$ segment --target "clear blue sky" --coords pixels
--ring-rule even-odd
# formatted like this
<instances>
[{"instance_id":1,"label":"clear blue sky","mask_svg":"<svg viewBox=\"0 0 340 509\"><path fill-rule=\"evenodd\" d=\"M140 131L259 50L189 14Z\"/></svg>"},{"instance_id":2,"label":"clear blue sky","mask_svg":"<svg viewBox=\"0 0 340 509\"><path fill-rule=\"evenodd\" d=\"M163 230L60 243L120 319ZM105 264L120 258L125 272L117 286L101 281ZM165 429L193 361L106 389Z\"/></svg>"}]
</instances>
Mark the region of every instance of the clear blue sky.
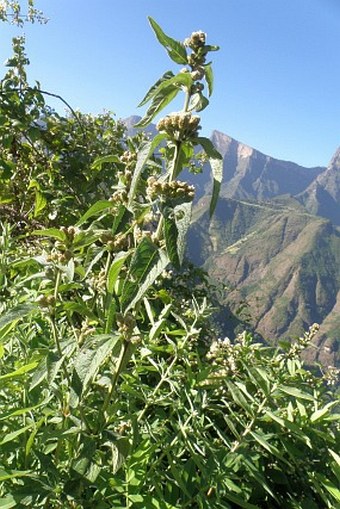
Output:
<instances>
[{"instance_id":1,"label":"clear blue sky","mask_svg":"<svg viewBox=\"0 0 340 509\"><path fill-rule=\"evenodd\" d=\"M208 42L220 45L221 51L212 54L215 74L215 91L209 107L201 116L205 134L217 129L272 156L310 166L326 165L340 143L340 0L60 0L36 0L36 6L42 9L50 19L47 25L26 26L27 50L31 63L29 75L32 80L39 80L43 88L62 95L75 108L95 113L110 109L120 117L144 113L136 107L149 86L167 69L176 70L176 64L172 65L165 52L157 43L147 21L147 15L152 16L169 35L182 40L193 31L200 29L208 33ZM22 32L2 24L0 55L1 62L11 54L11 35Z\"/></svg>"}]
</instances>

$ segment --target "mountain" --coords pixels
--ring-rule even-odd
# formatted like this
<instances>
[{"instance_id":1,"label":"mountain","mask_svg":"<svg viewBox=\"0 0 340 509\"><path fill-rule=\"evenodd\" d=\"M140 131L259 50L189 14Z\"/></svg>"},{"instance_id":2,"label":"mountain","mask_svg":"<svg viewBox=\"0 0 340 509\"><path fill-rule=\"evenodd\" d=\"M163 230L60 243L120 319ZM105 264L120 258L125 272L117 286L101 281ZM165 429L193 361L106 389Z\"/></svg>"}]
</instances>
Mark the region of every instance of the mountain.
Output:
<instances>
[{"instance_id":1,"label":"mountain","mask_svg":"<svg viewBox=\"0 0 340 509\"><path fill-rule=\"evenodd\" d=\"M222 133L214 131L211 139L224 158L224 177L219 201L213 218L209 219L210 178L206 170L199 180L199 199L194 208L192 225L188 237L188 256L195 263L204 267L212 279L227 286L228 290L222 301L236 315L238 309L245 309L249 326L267 340L291 339L300 335L315 321L321 326L314 344L306 353L307 360L311 362L318 361L325 365L340 364L340 312L340 151L336 152L327 168L318 167L306 168L291 162L277 160L241 143Z\"/></svg>"},{"instance_id":2,"label":"mountain","mask_svg":"<svg viewBox=\"0 0 340 509\"><path fill-rule=\"evenodd\" d=\"M302 204L312 213L318 215L328 218L336 225L340 225L340 147L336 152L327 168L322 172L318 176L308 187L308 188L297 197Z\"/></svg>"},{"instance_id":3,"label":"mountain","mask_svg":"<svg viewBox=\"0 0 340 509\"><path fill-rule=\"evenodd\" d=\"M311 362L316 360L328 365L338 362L338 345L340 318L340 231L328 220L306 213L299 205L295 208L278 203L254 203L222 197L219 201L213 219L209 219L209 197L203 197L194 211L193 223L188 236L188 255L193 262L204 267L214 281L223 282L228 288L223 303L234 313L245 304L249 323L266 340L290 339L300 335L314 322L321 324L320 333L316 339L320 348L308 351L308 358Z\"/></svg>"},{"instance_id":4,"label":"mountain","mask_svg":"<svg viewBox=\"0 0 340 509\"><path fill-rule=\"evenodd\" d=\"M245 319L250 328L264 339L273 342L284 339L290 340L301 335L315 322L321 325L312 347L306 351L306 359L311 363L317 361L324 365L340 365L340 148L335 154L327 167L307 168L291 162L279 160L264 154L218 131L214 131L210 138L223 157L223 181L219 200L213 218L208 217L211 188L210 168L204 167L202 173L197 175L184 171L180 178L190 181L197 188L192 221L187 240L187 256L196 264L205 268L214 282L227 289L221 293L220 302L222 307L218 318L224 332L232 335ZM127 123L130 133L134 132L133 125L139 120L137 116Z\"/></svg>"}]
</instances>

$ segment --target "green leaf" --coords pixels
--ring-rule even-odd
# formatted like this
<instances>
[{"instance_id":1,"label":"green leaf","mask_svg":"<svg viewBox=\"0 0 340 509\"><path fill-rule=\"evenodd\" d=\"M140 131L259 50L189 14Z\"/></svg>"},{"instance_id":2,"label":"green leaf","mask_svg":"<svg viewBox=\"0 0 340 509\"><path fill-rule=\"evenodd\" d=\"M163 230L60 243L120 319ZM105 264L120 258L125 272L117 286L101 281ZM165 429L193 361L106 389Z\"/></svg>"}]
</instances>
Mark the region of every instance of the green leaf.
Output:
<instances>
[{"instance_id":1,"label":"green leaf","mask_svg":"<svg viewBox=\"0 0 340 509\"><path fill-rule=\"evenodd\" d=\"M162 76L149 90L143 99L138 105L138 107L140 107L146 104L156 93L162 83L166 82L170 79L174 77L174 75L172 71L166 71Z\"/></svg>"},{"instance_id":2,"label":"green leaf","mask_svg":"<svg viewBox=\"0 0 340 509\"><path fill-rule=\"evenodd\" d=\"M197 92L192 95L190 99L188 111L194 111L198 112L204 110L209 104L209 100L201 93L203 92Z\"/></svg>"},{"instance_id":3,"label":"green leaf","mask_svg":"<svg viewBox=\"0 0 340 509\"><path fill-rule=\"evenodd\" d=\"M211 96L213 91L214 79L213 72L211 64L207 64L205 67L205 79L207 83L209 96Z\"/></svg>"},{"instance_id":4,"label":"green leaf","mask_svg":"<svg viewBox=\"0 0 340 509\"><path fill-rule=\"evenodd\" d=\"M318 477L321 483L337 502L340 502L340 489L333 484L332 482L322 475L318 473Z\"/></svg>"},{"instance_id":5,"label":"green leaf","mask_svg":"<svg viewBox=\"0 0 340 509\"><path fill-rule=\"evenodd\" d=\"M292 396L299 399L302 399L310 401L314 401L314 397L308 393L304 392L299 389L295 387L284 386L280 386L278 389L279 391Z\"/></svg>"},{"instance_id":6,"label":"green leaf","mask_svg":"<svg viewBox=\"0 0 340 509\"><path fill-rule=\"evenodd\" d=\"M147 17L151 26L154 31L157 38L161 45L165 48L168 53L170 58L175 62L179 64L187 65L187 54L185 46L180 42L171 38L164 33L159 25L151 17Z\"/></svg>"},{"instance_id":7,"label":"green leaf","mask_svg":"<svg viewBox=\"0 0 340 509\"><path fill-rule=\"evenodd\" d=\"M174 265L175 267L179 269L183 261L185 249L185 243L186 235L190 225L192 206L192 202L188 202L176 206L172 208L166 206L163 213L164 217L164 236L168 255L170 260Z\"/></svg>"},{"instance_id":8,"label":"green leaf","mask_svg":"<svg viewBox=\"0 0 340 509\"><path fill-rule=\"evenodd\" d=\"M18 504L18 503L14 498L12 495L8 495L4 498L0 499L0 509L10 509L17 506Z\"/></svg>"},{"instance_id":9,"label":"green leaf","mask_svg":"<svg viewBox=\"0 0 340 509\"><path fill-rule=\"evenodd\" d=\"M0 380L4 380L9 379L16 378L25 374L28 372L33 370L38 364L37 360L33 362L25 365L9 373L0 376Z\"/></svg>"},{"instance_id":10,"label":"green leaf","mask_svg":"<svg viewBox=\"0 0 340 509\"><path fill-rule=\"evenodd\" d=\"M108 292L112 294L114 290L115 284L119 275L121 269L123 265L130 253L124 253L118 253L116 257L112 263L108 272L107 281L107 288Z\"/></svg>"},{"instance_id":11,"label":"green leaf","mask_svg":"<svg viewBox=\"0 0 340 509\"><path fill-rule=\"evenodd\" d=\"M128 274L122 290L121 301L121 308L124 313L132 307L144 296L146 292L169 263L169 259L165 252L159 249L153 244L151 240L145 237L138 245L132 258Z\"/></svg>"},{"instance_id":12,"label":"green leaf","mask_svg":"<svg viewBox=\"0 0 340 509\"><path fill-rule=\"evenodd\" d=\"M340 456L336 453L330 449L328 449L329 452L339 467L340 467Z\"/></svg>"},{"instance_id":13,"label":"green leaf","mask_svg":"<svg viewBox=\"0 0 340 509\"><path fill-rule=\"evenodd\" d=\"M281 460L283 459L282 455L278 449L274 446L268 442L263 434L261 435L252 431L251 430L250 434L258 444L259 444L265 449L272 454L277 457Z\"/></svg>"},{"instance_id":14,"label":"green leaf","mask_svg":"<svg viewBox=\"0 0 340 509\"><path fill-rule=\"evenodd\" d=\"M91 166L91 169L94 170L100 170L103 164L108 163L122 163L117 155L108 155L106 156L100 157L95 160Z\"/></svg>"},{"instance_id":15,"label":"green leaf","mask_svg":"<svg viewBox=\"0 0 340 509\"><path fill-rule=\"evenodd\" d=\"M2 334L4 328L8 326L8 325L12 323L16 323L17 321L31 313L32 311L36 310L36 306L32 304L21 304L10 310L4 315L0 319L0 340L3 336ZM8 329L6 328L6 333L8 333Z\"/></svg>"},{"instance_id":16,"label":"green leaf","mask_svg":"<svg viewBox=\"0 0 340 509\"><path fill-rule=\"evenodd\" d=\"M36 217L40 215L40 214L45 208L47 204L47 202L46 198L43 193L38 190L36 190L35 195L35 200L34 211L33 216Z\"/></svg>"},{"instance_id":17,"label":"green leaf","mask_svg":"<svg viewBox=\"0 0 340 509\"><path fill-rule=\"evenodd\" d=\"M310 418L311 422L314 422L322 419L322 418L327 416L332 408L338 404L338 401L335 400L335 401L330 402L323 407L324 408L319 409L314 412L313 413Z\"/></svg>"},{"instance_id":18,"label":"green leaf","mask_svg":"<svg viewBox=\"0 0 340 509\"><path fill-rule=\"evenodd\" d=\"M79 220L75 225L79 226L86 222L89 218L94 216L107 209L112 208L113 205L111 201L107 200L99 200L91 206L88 210Z\"/></svg>"},{"instance_id":19,"label":"green leaf","mask_svg":"<svg viewBox=\"0 0 340 509\"><path fill-rule=\"evenodd\" d=\"M54 238L62 242L66 241L66 237L65 233L60 230L56 228L51 228L47 229L35 230L31 233L34 235L47 237Z\"/></svg>"},{"instance_id":20,"label":"green leaf","mask_svg":"<svg viewBox=\"0 0 340 509\"><path fill-rule=\"evenodd\" d=\"M155 116L163 110L176 96L180 89L176 86L170 83L166 88L162 88L159 94L158 94L153 98L152 102L145 115L134 127L145 127L153 120Z\"/></svg>"},{"instance_id":21,"label":"green leaf","mask_svg":"<svg viewBox=\"0 0 340 509\"><path fill-rule=\"evenodd\" d=\"M238 505L237 506L241 507L244 509L260 509L260 507L258 506L256 506L247 502L236 495L232 494L229 492L224 494L225 498L234 503Z\"/></svg>"},{"instance_id":22,"label":"green leaf","mask_svg":"<svg viewBox=\"0 0 340 509\"><path fill-rule=\"evenodd\" d=\"M70 404L73 408L77 406L81 398L97 373L101 366L106 360L108 356L115 352L116 354L116 349L120 342L120 337L116 334L108 334L94 337L94 343L90 349L87 342L77 355L74 362L74 369L71 386L72 386L70 401Z\"/></svg>"},{"instance_id":23,"label":"green leaf","mask_svg":"<svg viewBox=\"0 0 340 509\"><path fill-rule=\"evenodd\" d=\"M136 193L137 186L141 173L143 170L150 157L159 144L165 139L166 135L164 134L158 134L150 141L145 142L140 148L138 152L136 166L132 177L129 194L128 201L129 207Z\"/></svg>"},{"instance_id":24,"label":"green leaf","mask_svg":"<svg viewBox=\"0 0 340 509\"><path fill-rule=\"evenodd\" d=\"M211 201L210 206L210 218L213 214L214 213L219 195L222 180L223 176L223 159L221 155L215 148L211 141L207 138L202 137L198 137L195 141L202 146L208 157L210 165L212 170L213 180L213 188Z\"/></svg>"},{"instance_id":25,"label":"green leaf","mask_svg":"<svg viewBox=\"0 0 340 509\"><path fill-rule=\"evenodd\" d=\"M29 425L24 427L20 429L10 433L6 434L0 442L0 446L5 445L3 444L8 443L14 441L17 437L21 435L31 428L34 425L32 424Z\"/></svg>"}]
</instances>

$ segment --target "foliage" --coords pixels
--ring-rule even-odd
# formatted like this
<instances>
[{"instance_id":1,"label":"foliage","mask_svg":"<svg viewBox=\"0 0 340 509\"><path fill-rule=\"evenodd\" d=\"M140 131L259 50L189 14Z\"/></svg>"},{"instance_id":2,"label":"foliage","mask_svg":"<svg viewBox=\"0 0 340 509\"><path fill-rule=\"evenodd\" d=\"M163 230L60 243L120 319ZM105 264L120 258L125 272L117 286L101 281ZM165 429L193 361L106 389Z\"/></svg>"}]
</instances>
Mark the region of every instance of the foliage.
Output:
<instances>
[{"instance_id":1,"label":"foliage","mask_svg":"<svg viewBox=\"0 0 340 509\"><path fill-rule=\"evenodd\" d=\"M46 23L47 21L42 12L34 7L34 0L27 0L27 5L26 10L23 10L22 2L15 0L2 0L0 6L0 20L13 24L21 26L26 22L34 23L36 21L40 23Z\"/></svg>"},{"instance_id":2,"label":"foliage","mask_svg":"<svg viewBox=\"0 0 340 509\"><path fill-rule=\"evenodd\" d=\"M254 342L249 334L241 334L235 343L217 338L209 319L211 307L205 274L183 262L186 231L189 226L194 188L178 180L181 170L193 159L195 146L201 145L210 160L215 184L211 213L216 203L221 174L221 158L207 139L198 136L199 118L191 113L208 104L203 97L202 78L212 92L212 72L205 55L217 47L206 45L206 35L197 31L183 44L167 36L152 18L150 24L172 60L190 68L172 77L168 71L150 90L144 101L152 103L142 123L146 125L182 88L185 93L184 109L159 120L156 138L124 139L122 127L107 114L98 118L80 115L64 118L46 108L40 86L28 87L24 71L25 59L21 40L15 42L16 63L1 85L2 122L0 135L11 140L2 150L2 210L7 220L0 225L0 389L1 413L0 508L177 508L302 508L340 507L339 413L331 386L304 369L299 357L301 349L310 341L314 329L297 343L275 351ZM26 222L27 235L18 232L18 209ZM161 159L153 154L160 147ZM46 198L39 202L39 192Z\"/></svg>"}]
</instances>

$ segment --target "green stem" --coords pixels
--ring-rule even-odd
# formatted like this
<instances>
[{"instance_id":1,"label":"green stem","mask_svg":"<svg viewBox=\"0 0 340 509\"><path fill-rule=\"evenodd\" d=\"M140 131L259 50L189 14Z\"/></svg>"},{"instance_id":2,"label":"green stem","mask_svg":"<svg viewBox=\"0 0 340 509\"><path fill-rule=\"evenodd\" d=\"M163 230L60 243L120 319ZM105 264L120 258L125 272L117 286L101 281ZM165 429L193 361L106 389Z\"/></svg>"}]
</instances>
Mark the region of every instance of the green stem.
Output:
<instances>
[{"instance_id":1,"label":"green stem","mask_svg":"<svg viewBox=\"0 0 340 509\"><path fill-rule=\"evenodd\" d=\"M188 110L189 105L191 97L191 94L190 89L187 89L185 96L185 99L183 108L183 112L186 113Z\"/></svg>"},{"instance_id":2,"label":"green stem","mask_svg":"<svg viewBox=\"0 0 340 509\"><path fill-rule=\"evenodd\" d=\"M177 141L175 145L175 150L173 159L172 163L172 167L170 173L168 181L171 182L175 179L179 172L178 171L179 160L180 160L179 156L182 142L181 141ZM156 238L161 241L162 235L162 231L164 218L161 216L157 227L156 234Z\"/></svg>"},{"instance_id":3,"label":"green stem","mask_svg":"<svg viewBox=\"0 0 340 509\"><path fill-rule=\"evenodd\" d=\"M61 278L61 274L59 270L57 273L54 291L54 308L49 318L53 338L57 348L58 354L62 360L63 354L59 338L58 332L55 321L55 314L56 306ZM62 367L69 386L70 386L71 382L67 369L64 359L62 361Z\"/></svg>"},{"instance_id":4,"label":"green stem","mask_svg":"<svg viewBox=\"0 0 340 509\"><path fill-rule=\"evenodd\" d=\"M178 359L178 355L176 354L165 372L158 383L153 392L152 395L146 403L143 409L139 415L137 419L138 424L141 421L144 416L146 412L150 407L154 401L155 396L165 381L169 379L169 376L173 367L177 361ZM191 336L191 332L194 328L195 323L196 325L196 319L190 328L192 329L188 332L186 337L183 342L182 348L185 348L184 347Z\"/></svg>"},{"instance_id":5,"label":"green stem","mask_svg":"<svg viewBox=\"0 0 340 509\"><path fill-rule=\"evenodd\" d=\"M111 387L105 398L101 412L101 414L104 418L107 408L112 400L115 389L120 375L123 370L129 355L131 355L131 342L124 340L120 353L115 371L113 375L111 383Z\"/></svg>"}]
</instances>

